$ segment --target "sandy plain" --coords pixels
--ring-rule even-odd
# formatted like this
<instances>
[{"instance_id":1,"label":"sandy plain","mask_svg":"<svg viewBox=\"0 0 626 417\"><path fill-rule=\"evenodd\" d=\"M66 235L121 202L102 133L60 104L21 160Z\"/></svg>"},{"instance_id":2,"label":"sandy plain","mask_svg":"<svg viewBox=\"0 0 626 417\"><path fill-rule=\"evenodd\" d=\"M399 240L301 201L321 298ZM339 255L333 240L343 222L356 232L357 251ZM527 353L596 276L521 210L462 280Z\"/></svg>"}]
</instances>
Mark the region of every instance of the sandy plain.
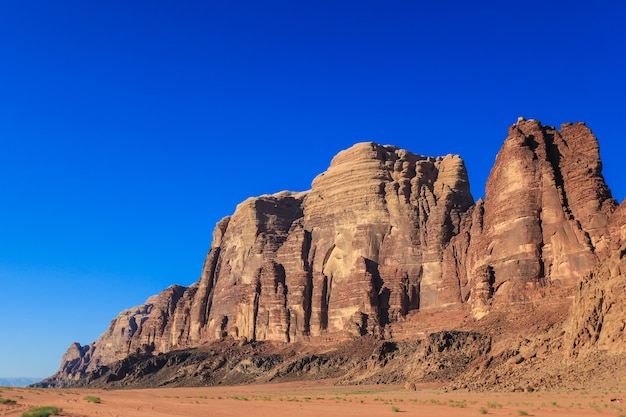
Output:
<instances>
[{"instance_id":1,"label":"sandy plain","mask_svg":"<svg viewBox=\"0 0 626 417\"><path fill-rule=\"evenodd\" d=\"M0 404L0 416L20 416L31 407L44 406L57 406L61 416L147 417L174 416L235 416L276 417L349 416L368 417L389 415L414 416L517 416L521 415L538 416L626 416L626 392L560 391L536 392L475 392L455 391L447 392L434 385L421 385L414 391L408 391L399 386L335 386L326 381L221 387L144 389L140 390L54 389L0 388L0 399L12 399L15 404ZM100 403L86 401L86 396L99 397Z\"/></svg>"}]
</instances>

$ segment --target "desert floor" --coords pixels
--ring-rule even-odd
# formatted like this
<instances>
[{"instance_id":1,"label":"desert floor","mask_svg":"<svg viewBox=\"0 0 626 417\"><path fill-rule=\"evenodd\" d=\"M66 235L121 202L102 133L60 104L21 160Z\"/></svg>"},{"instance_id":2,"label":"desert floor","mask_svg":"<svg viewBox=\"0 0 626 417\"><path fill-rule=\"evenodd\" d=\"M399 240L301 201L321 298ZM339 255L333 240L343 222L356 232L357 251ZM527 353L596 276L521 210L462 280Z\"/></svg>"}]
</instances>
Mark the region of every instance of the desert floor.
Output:
<instances>
[{"instance_id":1,"label":"desert floor","mask_svg":"<svg viewBox=\"0 0 626 417\"><path fill-rule=\"evenodd\" d=\"M626 390L622 392L567 391L498 393L494 392L482 393L458 391L446 392L435 386L419 385L417 391L408 391L398 386L334 386L327 382L306 382L224 387L147 389L141 390L46 389L0 388L0 399L14 400L16 404L0 404L0 416L20 416L31 407L51 405L58 407L62 416L117 416L122 417L195 416L253 416L257 417L268 416L276 417L287 416L357 416L361 417L390 415L415 416L475 416L483 414L494 416L517 416L521 415L538 416L626 416ZM85 400L87 396L98 397L101 402L95 403Z\"/></svg>"}]
</instances>

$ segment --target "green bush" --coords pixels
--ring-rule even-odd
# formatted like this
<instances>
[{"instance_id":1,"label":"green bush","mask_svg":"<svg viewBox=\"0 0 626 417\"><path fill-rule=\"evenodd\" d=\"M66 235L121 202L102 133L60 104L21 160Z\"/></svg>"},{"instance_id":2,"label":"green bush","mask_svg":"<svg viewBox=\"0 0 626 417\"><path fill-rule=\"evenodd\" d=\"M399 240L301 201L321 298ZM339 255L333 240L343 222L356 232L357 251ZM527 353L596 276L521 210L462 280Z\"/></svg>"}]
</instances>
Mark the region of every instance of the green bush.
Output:
<instances>
[{"instance_id":1,"label":"green bush","mask_svg":"<svg viewBox=\"0 0 626 417\"><path fill-rule=\"evenodd\" d=\"M11 399L5 398L0 398L0 404L16 404L16 401Z\"/></svg>"},{"instance_id":2,"label":"green bush","mask_svg":"<svg viewBox=\"0 0 626 417\"><path fill-rule=\"evenodd\" d=\"M56 407L52 406L46 406L42 407L38 407L32 408L22 414L22 417L48 417L52 415L56 415L59 413L60 409Z\"/></svg>"},{"instance_id":3,"label":"green bush","mask_svg":"<svg viewBox=\"0 0 626 417\"><path fill-rule=\"evenodd\" d=\"M393 412L398 412L400 411L399 407L395 406L392 406L391 409Z\"/></svg>"},{"instance_id":4,"label":"green bush","mask_svg":"<svg viewBox=\"0 0 626 417\"><path fill-rule=\"evenodd\" d=\"M87 396L83 399L86 400L87 402L94 403L101 403L101 399L99 397L93 396Z\"/></svg>"},{"instance_id":5,"label":"green bush","mask_svg":"<svg viewBox=\"0 0 626 417\"><path fill-rule=\"evenodd\" d=\"M528 416L528 412L527 412L523 410L519 410L518 413L519 416Z\"/></svg>"},{"instance_id":6,"label":"green bush","mask_svg":"<svg viewBox=\"0 0 626 417\"><path fill-rule=\"evenodd\" d=\"M481 407L479 410L479 413L482 414L487 414L488 412L488 411L485 407Z\"/></svg>"}]
</instances>

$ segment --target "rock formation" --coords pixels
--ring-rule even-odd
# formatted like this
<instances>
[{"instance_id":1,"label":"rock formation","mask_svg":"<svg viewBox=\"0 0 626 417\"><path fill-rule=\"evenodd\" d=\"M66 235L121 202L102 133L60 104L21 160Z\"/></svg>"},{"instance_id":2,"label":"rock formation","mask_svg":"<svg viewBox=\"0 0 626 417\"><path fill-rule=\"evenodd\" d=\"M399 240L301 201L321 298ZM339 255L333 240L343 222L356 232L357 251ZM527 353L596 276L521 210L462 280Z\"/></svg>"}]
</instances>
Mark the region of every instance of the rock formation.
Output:
<instances>
[{"instance_id":1,"label":"rock formation","mask_svg":"<svg viewBox=\"0 0 626 417\"><path fill-rule=\"evenodd\" d=\"M471 242L467 263L468 275L474 278L471 301L474 315L480 318L492 308L504 308L531 303L557 287L567 291L598 262L599 256L606 252L608 243L607 229L609 217L616 205L602 177L598 141L583 123L561 125L561 131L545 126L534 120L521 120L509 128L509 134L497 158L486 185L485 200L478 202L472 219Z\"/></svg>"},{"instance_id":2,"label":"rock formation","mask_svg":"<svg viewBox=\"0 0 626 417\"><path fill-rule=\"evenodd\" d=\"M626 201L623 201L612 217L609 228L610 245L611 249L608 257L589 274L583 277L575 291L575 298L568 328L569 343L566 347L570 355L575 357L599 350L615 353L626 353L626 305L624 301L626 297Z\"/></svg>"},{"instance_id":3,"label":"rock formation","mask_svg":"<svg viewBox=\"0 0 626 417\"><path fill-rule=\"evenodd\" d=\"M228 339L310 344L336 342L366 335L379 339L416 338L425 331L451 329L496 313L515 319L513 314L573 296L579 280L626 241L625 209L618 210L602 177L598 141L583 123L562 125L560 130L521 118L510 129L486 184L485 198L474 204L464 163L459 156L425 157L391 146L363 142L336 155L327 171L315 178L310 191L298 193L285 192L248 199L239 205L233 215L218 222L199 282L188 288L173 286L138 307L120 313L100 339L88 346L72 345L64 357L56 380L72 381L134 354L160 354ZM572 345L584 344L581 338L601 338L587 330L598 324L583 323L572 327L577 339ZM449 314L447 323L431 320L439 314ZM585 309L597 310L599 301ZM606 343L618 337L612 332Z\"/></svg>"},{"instance_id":4,"label":"rock formation","mask_svg":"<svg viewBox=\"0 0 626 417\"><path fill-rule=\"evenodd\" d=\"M178 340L166 336L180 333L180 328L189 328L189 310L190 300L195 292L196 286L188 288L176 285L168 288L159 294L151 297L143 305L123 311L111 322L107 330L97 341L85 346L81 346L77 343L73 343L62 358L60 372L67 376L69 380L78 379L85 372L95 371L100 367L123 359L131 353L142 352L162 352L174 349L178 346Z\"/></svg>"}]
</instances>

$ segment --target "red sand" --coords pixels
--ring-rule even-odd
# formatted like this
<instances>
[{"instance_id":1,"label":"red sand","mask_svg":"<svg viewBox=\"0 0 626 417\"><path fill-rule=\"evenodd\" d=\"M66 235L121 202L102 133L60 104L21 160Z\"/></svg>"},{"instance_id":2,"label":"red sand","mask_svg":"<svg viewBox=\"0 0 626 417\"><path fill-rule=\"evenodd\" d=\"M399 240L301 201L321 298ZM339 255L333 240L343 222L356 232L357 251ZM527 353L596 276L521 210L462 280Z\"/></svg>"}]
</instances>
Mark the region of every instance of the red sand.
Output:
<instances>
[{"instance_id":1,"label":"red sand","mask_svg":"<svg viewBox=\"0 0 626 417\"><path fill-rule=\"evenodd\" d=\"M0 416L19 416L31 407L49 405L61 408L61 416L94 416L139 417L180 416L241 416L270 417L347 416L370 417L393 414L421 416L474 416L485 414L492 416L595 416L599 414L610 416L626 415L626 405L621 401L626 398L626 394L613 392L592 392L470 393L461 391L443 392L435 386L419 386L417 391L407 391L398 386L359 386L339 387L318 381L292 383L223 387L191 388L171 388L136 390L44 389L0 388L0 398L16 400L16 404L0 404ZM100 398L101 403L91 403L85 400L86 395Z\"/></svg>"}]
</instances>

